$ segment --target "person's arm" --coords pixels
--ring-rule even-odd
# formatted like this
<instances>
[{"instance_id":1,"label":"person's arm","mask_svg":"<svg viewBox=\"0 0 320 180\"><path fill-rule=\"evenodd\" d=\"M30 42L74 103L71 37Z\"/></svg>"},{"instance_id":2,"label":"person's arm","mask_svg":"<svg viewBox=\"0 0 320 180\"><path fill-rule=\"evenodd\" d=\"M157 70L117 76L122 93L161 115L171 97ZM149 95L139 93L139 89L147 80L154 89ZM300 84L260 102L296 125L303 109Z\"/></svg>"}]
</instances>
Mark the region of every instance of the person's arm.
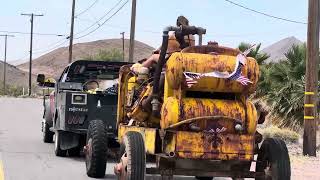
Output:
<instances>
[{"instance_id":1,"label":"person's arm","mask_svg":"<svg viewBox=\"0 0 320 180\"><path fill-rule=\"evenodd\" d=\"M154 54L151 56L144 62L142 64L143 67L147 67L148 68L152 66L153 64L158 62L160 55L161 54Z\"/></svg>"}]
</instances>

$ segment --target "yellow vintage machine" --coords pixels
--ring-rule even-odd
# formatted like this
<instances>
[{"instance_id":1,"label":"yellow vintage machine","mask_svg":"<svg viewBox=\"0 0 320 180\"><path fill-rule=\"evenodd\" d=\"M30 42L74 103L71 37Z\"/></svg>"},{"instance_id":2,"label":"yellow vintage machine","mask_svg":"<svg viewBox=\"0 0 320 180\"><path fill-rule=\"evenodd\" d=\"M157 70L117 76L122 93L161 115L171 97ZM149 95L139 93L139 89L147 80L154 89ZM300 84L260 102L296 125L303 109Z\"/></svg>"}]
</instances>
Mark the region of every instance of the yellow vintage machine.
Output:
<instances>
[{"instance_id":1,"label":"yellow vintage machine","mask_svg":"<svg viewBox=\"0 0 320 180\"><path fill-rule=\"evenodd\" d=\"M114 170L120 180L145 180L145 174L160 174L163 179L172 179L173 175L195 176L199 179L212 179L212 177L231 177L235 179L249 177L259 179L279 179L283 180L290 179L290 163L286 146L283 141L275 139L265 139L259 149L258 143L262 142L262 137L256 130L257 124L263 121L252 102L248 98L256 89L259 76L259 66L254 58L246 57L246 53L240 52L239 50L220 46L216 43L209 43L205 45L192 46L184 37L191 35L199 35L199 42L202 42L202 35L206 32L203 28L191 26L171 27L166 27L163 33L163 41L159 60L155 68L147 68L137 64L133 66L123 66L120 71L119 82L117 119L118 129L118 135L121 145L121 157ZM156 157L156 167L146 167L146 155ZM174 32L176 38L169 38L168 34L170 30ZM171 45L179 43L179 47L172 51ZM256 163L255 168L251 168L252 161ZM258 154L258 158L254 159L254 154Z\"/></svg>"},{"instance_id":2,"label":"yellow vintage machine","mask_svg":"<svg viewBox=\"0 0 320 180\"><path fill-rule=\"evenodd\" d=\"M262 141L261 135L256 130L258 119L257 110L247 97L255 91L259 77L259 67L255 59L247 57L238 50L220 46L213 42L207 45L189 46L183 37L193 34L197 34L201 37L206 31L202 28L192 27L169 27L164 30L163 42L159 61L154 72L147 74L143 66L135 70L127 66L121 67L117 118L118 122L118 136L123 146L123 154L119 163L114 169L120 179L140 180L144 179L146 173L151 174L158 173L170 179L174 174L195 176L199 179L221 176L236 178L253 177L257 179L290 179L290 163L286 146L281 140L273 139L266 139L259 150L258 144ZM168 31L173 31L180 46L177 52L168 52L172 43L168 35ZM146 168L145 157L145 152L149 155L155 155L157 160L157 168ZM251 162L256 161L256 171L250 171ZM259 155L258 160L253 159L255 154Z\"/></svg>"}]
</instances>

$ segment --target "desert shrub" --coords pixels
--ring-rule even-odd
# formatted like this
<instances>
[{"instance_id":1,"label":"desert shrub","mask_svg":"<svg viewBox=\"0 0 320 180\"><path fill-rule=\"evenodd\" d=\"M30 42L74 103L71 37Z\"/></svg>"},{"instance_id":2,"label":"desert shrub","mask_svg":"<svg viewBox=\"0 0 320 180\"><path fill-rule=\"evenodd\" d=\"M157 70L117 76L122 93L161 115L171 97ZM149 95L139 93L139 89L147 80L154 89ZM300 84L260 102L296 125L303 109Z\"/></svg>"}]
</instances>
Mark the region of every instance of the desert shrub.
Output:
<instances>
[{"instance_id":1,"label":"desert shrub","mask_svg":"<svg viewBox=\"0 0 320 180\"><path fill-rule=\"evenodd\" d=\"M6 91L5 95L7 96L11 96L15 97L22 96L23 94L23 90L26 97L28 94L28 87L21 86L8 84L6 86ZM40 91L40 90L36 84L32 84L32 95L42 95L42 91ZM0 80L0 95L4 95L3 86L3 81L1 82Z\"/></svg>"},{"instance_id":2,"label":"desert shrub","mask_svg":"<svg viewBox=\"0 0 320 180\"><path fill-rule=\"evenodd\" d=\"M21 95L22 93L22 87L18 86L12 85L7 84L6 87L6 96L16 96L14 97ZM3 85L3 81L1 83L0 81L1 86L0 84L0 95L4 95Z\"/></svg>"},{"instance_id":3,"label":"desert shrub","mask_svg":"<svg viewBox=\"0 0 320 180\"><path fill-rule=\"evenodd\" d=\"M89 60L107 61L123 61L123 56L121 51L117 49L112 49L108 50L99 50L98 54L92 55L90 55L86 57L84 57L84 59Z\"/></svg>"},{"instance_id":4,"label":"desert shrub","mask_svg":"<svg viewBox=\"0 0 320 180\"><path fill-rule=\"evenodd\" d=\"M7 88L6 95L10 96L14 96L15 97L20 96L23 92L23 87L15 86L10 86Z\"/></svg>"},{"instance_id":5,"label":"desert shrub","mask_svg":"<svg viewBox=\"0 0 320 180\"><path fill-rule=\"evenodd\" d=\"M281 128L274 126L270 126L259 130L260 134L261 132L264 138L278 138L290 143L297 143L300 137L300 135L296 132L292 130L285 128Z\"/></svg>"}]
</instances>

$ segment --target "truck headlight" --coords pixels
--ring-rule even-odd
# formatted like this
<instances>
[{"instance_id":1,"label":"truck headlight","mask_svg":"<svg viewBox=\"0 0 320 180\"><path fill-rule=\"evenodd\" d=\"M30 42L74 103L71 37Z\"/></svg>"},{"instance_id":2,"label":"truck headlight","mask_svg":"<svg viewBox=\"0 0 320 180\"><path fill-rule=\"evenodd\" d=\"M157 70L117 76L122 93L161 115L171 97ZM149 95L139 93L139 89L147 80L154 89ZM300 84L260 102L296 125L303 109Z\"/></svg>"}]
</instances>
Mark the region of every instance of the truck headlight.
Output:
<instances>
[{"instance_id":1,"label":"truck headlight","mask_svg":"<svg viewBox=\"0 0 320 180\"><path fill-rule=\"evenodd\" d=\"M85 94L72 94L72 104L85 105L87 104L87 95Z\"/></svg>"}]
</instances>

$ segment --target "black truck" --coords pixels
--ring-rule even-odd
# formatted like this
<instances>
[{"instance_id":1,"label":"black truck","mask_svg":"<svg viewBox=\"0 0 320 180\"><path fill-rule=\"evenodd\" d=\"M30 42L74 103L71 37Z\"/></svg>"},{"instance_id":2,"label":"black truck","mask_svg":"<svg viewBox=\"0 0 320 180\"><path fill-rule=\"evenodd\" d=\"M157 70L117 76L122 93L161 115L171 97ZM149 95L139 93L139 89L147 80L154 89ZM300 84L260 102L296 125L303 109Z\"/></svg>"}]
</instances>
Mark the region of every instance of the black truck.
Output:
<instances>
[{"instance_id":1,"label":"black truck","mask_svg":"<svg viewBox=\"0 0 320 180\"><path fill-rule=\"evenodd\" d=\"M55 154L58 156L72 156L79 155L86 142L86 136L88 127L91 121L98 121L104 124L107 131L108 142L116 142L117 134L116 124L118 76L120 67L128 63L125 62L113 62L97 61L79 60L72 63L65 68L59 79L55 82L50 81L50 78L45 78L44 74L39 74L37 79L38 85L45 88L50 87L54 87L53 91L49 93L44 93L44 119L42 123L43 141L47 143L53 142L53 137L55 144Z\"/></svg>"}]
</instances>

